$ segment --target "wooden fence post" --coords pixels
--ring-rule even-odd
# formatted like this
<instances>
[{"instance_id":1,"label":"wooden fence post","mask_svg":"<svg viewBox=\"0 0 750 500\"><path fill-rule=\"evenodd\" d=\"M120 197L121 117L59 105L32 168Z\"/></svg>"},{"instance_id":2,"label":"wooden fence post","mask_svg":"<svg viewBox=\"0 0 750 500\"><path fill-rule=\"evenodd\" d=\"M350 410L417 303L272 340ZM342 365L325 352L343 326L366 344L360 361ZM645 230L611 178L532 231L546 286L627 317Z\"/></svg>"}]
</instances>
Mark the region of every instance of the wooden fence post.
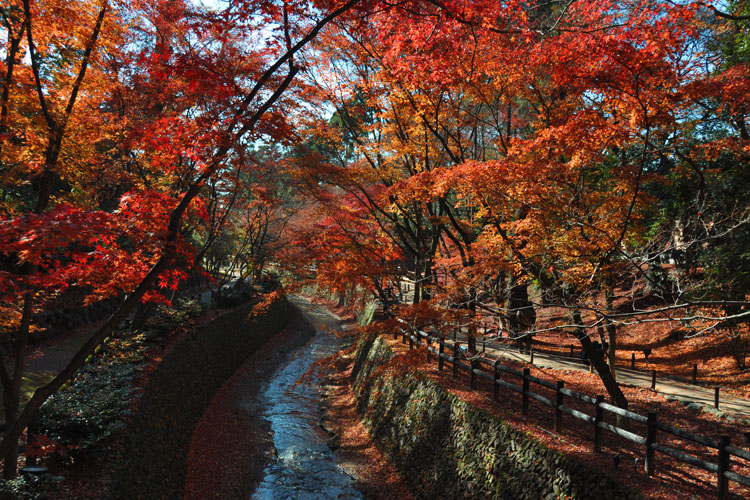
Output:
<instances>
[{"instance_id":1,"label":"wooden fence post","mask_svg":"<svg viewBox=\"0 0 750 500\"><path fill-rule=\"evenodd\" d=\"M647 416L647 431L645 447L646 445L646 452L644 464L645 471L648 476L652 476L654 473L654 467L655 451L652 446L656 440L656 426L657 414L653 412L649 412Z\"/></svg>"},{"instance_id":2,"label":"wooden fence post","mask_svg":"<svg viewBox=\"0 0 750 500\"><path fill-rule=\"evenodd\" d=\"M470 362L470 367L471 371L470 376L470 386L472 389L475 388L476 380L476 375L474 371L474 370L478 368L478 362L476 359L472 358Z\"/></svg>"},{"instance_id":3,"label":"wooden fence post","mask_svg":"<svg viewBox=\"0 0 750 500\"><path fill-rule=\"evenodd\" d=\"M529 388L529 382L530 368L523 368L522 395L522 415L528 415L529 399L529 394L528 396Z\"/></svg>"},{"instance_id":4,"label":"wooden fence post","mask_svg":"<svg viewBox=\"0 0 750 500\"><path fill-rule=\"evenodd\" d=\"M496 403L499 399L499 386L498 381L500 378L500 362L498 358L494 364L493 390L493 398Z\"/></svg>"},{"instance_id":5,"label":"wooden fence post","mask_svg":"<svg viewBox=\"0 0 750 500\"><path fill-rule=\"evenodd\" d=\"M460 356L460 343L456 342L453 346L453 357L452 376L453 380L457 378L458 370L458 363Z\"/></svg>"},{"instance_id":6,"label":"wooden fence post","mask_svg":"<svg viewBox=\"0 0 750 500\"><path fill-rule=\"evenodd\" d=\"M444 365L444 359L443 357L445 349L445 340L442 336L439 339L439 347L438 366L438 370L442 372Z\"/></svg>"},{"instance_id":7,"label":"wooden fence post","mask_svg":"<svg viewBox=\"0 0 750 500\"><path fill-rule=\"evenodd\" d=\"M604 402L604 395L597 395L595 398L595 405L594 428L594 441L593 445L595 453L601 453L601 442L602 430L599 426L599 423L603 421L603 409L600 404Z\"/></svg>"},{"instance_id":8,"label":"wooden fence post","mask_svg":"<svg viewBox=\"0 0 750 500\"><path fill-rule=\"evenodd\" d=\"M652 372L652 376L651 389L654 390L655 390L656 384L656 379L657 375L656 370L653 370Z\"/></svg>"},{"instance_id":9,"label":"wooden fence post","mask_svg":"<svg viewBox=\"0 0 750 500\"><path fill-rule=\"evenodd\" d=\"M715 387L714 402L714 408L718 409L719 407L719 387L717 386Z\"/></svg>"},{"instance_id":10,"label":"wooden fence post","mask_svg":"<svg viewBox=\"0 0 750 500\"><path fill-rule=\"evenodd\" d=\"M554 425L554 429L558 434L561 430L562 418L562 408L564 399L564 395L561 391L562 388L564 388L564 381L558 380L556 388L555 410Z\"/></svg>"},{"instance_id":11,"label":"wooden fence post","mask_svg":"<svg viewBox=\"0 0 750 500\"><path fill-rule=\"evenodd\" d=\"M726 500L728 497L728 480L724 473L730 470L730 454L725 448L730 445L730 438L727 436L720 436L719 440L718 457L717 499L719 500Z\"/></svg>"},{"instance_id":12,"label":"wooden fence post","mask_svg":"<svg viewBox=\"0 0 750 500\"><path fill-rule=\"evenodd\" d=\"M695 364L693 365L692 382L694 384L696 384L697 380L697 364Z\"/></svg>"},{"instance_id":13,"label":"wooden fence post","mask_svg":"<svg viewBox=\"0 0 750 500\"><path fill-rule=\"evenodd\" d=\"M631 369L635 369L635 355L633 352L631 355Z\"/></svg>"}]
</instances>

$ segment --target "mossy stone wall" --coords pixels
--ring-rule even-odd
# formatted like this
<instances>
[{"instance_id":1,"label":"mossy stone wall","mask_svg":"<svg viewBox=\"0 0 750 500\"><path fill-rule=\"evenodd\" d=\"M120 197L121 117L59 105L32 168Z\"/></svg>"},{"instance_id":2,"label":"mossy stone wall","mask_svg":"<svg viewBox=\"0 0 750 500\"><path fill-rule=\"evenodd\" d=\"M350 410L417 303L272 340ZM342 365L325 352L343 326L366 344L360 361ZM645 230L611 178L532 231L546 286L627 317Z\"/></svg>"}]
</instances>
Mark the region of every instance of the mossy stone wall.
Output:
<instances>
[{"instance_id":1,"label":"mossy stone wall","mask_svg":"<svg viewBox=\"0 0 750 500\"><path fill-rule=\"evenodd\" d=\"M451 498L550 500L554 499L629 500L642 499L640 495L599 472L588 469L574 460L535 441L525 434L512 428L500 419L459 399L415 370L408 370L388 364L393 355L386 342L371 336L360 341L355 359L357 405L368 429L379 447L399 470L417 497L426 499Z\"/></svg>"},{"instance_id":2,"label":"mossy stone wall","mask_svg":"<svg viewBox=\"0 0 750 500\"><path fill-rule=\"evenodd\" d=\"M178 499L183 497L187 457L193 429L217 391L245 360L275 334L285 327L290 317L288 303L282 295L277 294L260 304L246 304L217 319L181 341L168 353L150 378L136 415L129 428L125 450L113 477L110 492L112 498L125 500L148 499Z\"/></svg>"}]
</instances>

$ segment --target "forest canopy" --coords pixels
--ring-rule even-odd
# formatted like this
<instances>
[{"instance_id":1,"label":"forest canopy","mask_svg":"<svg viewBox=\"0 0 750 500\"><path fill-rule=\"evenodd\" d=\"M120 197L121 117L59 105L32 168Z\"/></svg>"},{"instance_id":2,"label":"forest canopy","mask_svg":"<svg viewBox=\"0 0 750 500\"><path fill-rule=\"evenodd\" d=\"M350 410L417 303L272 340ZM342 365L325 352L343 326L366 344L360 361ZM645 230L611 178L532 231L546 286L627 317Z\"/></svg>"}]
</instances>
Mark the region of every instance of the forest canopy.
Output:
<instances>
[{"instance_id":1,"label":"forest canopy","mask_svg":"<svg viewBox=\"0 0 750 500\"><path fill-rule=\"evenodd\" d=\"M312 278L319 286L360 301L376 299L389 305L405 279L415 286L411 304L388 312L438 325L461 316L472 338L480 322L495 317L514 339L553 327L574 333L617 404L626 405L613 369L591 344L595 331L607 336L610 361L615 359L618 329L645 322L677 324L690 335L729 335L742 370L750 343L750 196L750 73L750 4L741 0L725 2L638 0L555 1L409 0L401 2L309 0L245 0L205 4L183 0L7 0L0 9L0 108L0 334L8 363L1 370L8 430L0 450L8 465L18 437L44 400L70 378L116 325L146 302L169 302L189 274L206 273L218 280L260 281L270 266L296 283ZM73 288L83 294L85 304L116 296L122 305L53 381L40 389L21 413L17 400L29 340L40 328L40 314ZM538 324L536 317L545 307L564 311L552 324Z\"/></svg>"}]
</instances>

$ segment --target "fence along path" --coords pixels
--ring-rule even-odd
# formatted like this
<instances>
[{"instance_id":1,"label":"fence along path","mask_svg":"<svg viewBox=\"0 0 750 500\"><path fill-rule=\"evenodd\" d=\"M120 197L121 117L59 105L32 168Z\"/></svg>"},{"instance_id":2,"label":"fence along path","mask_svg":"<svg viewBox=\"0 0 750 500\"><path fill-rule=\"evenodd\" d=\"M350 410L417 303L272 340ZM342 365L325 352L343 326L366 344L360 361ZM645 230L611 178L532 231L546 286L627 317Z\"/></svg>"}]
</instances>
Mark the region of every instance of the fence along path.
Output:
<instances>
[{"instance_id":1,"label":"fence along path","mask_svg":"<svg viewBox=\"0 0 750 500\"><path fill-rule=\"evenodd\" d=\"M723 412L727 412L750 423L750 400L729 395L723 390L720 395L720 399L717 399L717 389L712 387L708 388L703 386L678 380L665 374L657 373L655 378L653 370L636 370L617 364L618 383L633 386L651 388L671 399L681 401L686 404L695 403L707 408L718 408ZM480 350L492 357L500 357L558 370L568 370L589 371L589 366L583 363L575 351L570 355L564 355L558 352L553 352L533 347L533 360L530 353L522 353L512 347L513 341L509 339L488 338L480 336L476 339ZM466 332L456 334L456 340L462 343L466 343ZM573 350L574 346L566 346L565 350L569 349ZM639 360L639 365L643 364L644 360Z\"/></svg>"},{"instance_id":2,"label":"fence along path","mask_svg":"<svg viewBox=\"0 0 750 500\"><path fill-rule=\"evenodd\" d=\"M478 377L491 383L494 400L498 400L499 387L503 387L521 395L521 413L528 416L529 404L533 400L554 410L554 431L561 434L564 414L591 425L592 445L594 453L601 453L602 443L602 431L607 431L621 439L642 447L644 470L650 477L655 472L657 451L679 461L715 474L716 482L716 499L723 500L729 499L729 483L733 482L750 487L750 476L732 471L732 458L744 460L744 467L750 467L750 451L733 446L729 436L721 436L717 439L694 433L660 421L657 414L652 412L642 415L606 403L602 395L592 396L565 388L562 381L551 382L531 375L529 367L521 371L502 364L500 359L493 361L479 356L469 357L460 342L449 343L444 337L438 337L417 329L413 329L401 320L403 327L400 335L403 343L409 343L410 348L424 346L437 358L438 370L442 371L446 361L450 363L454 379L460 370L469 374L471 387L476 389ZM703 453L691 453L680 447L657 442L658 434L664 434L687 441L704 448ZM624 418L641 426L643 430L643 435L606 422L605 413ZM566 398L588 407L590 412L581 411L566 403ZM547 389L553 397L548 397L533 391L531 384ZM507 376L515 377L517 383L510 381ZM398 338L400 333L396 332L393 337Z\"/></svg>"}]
</instances>

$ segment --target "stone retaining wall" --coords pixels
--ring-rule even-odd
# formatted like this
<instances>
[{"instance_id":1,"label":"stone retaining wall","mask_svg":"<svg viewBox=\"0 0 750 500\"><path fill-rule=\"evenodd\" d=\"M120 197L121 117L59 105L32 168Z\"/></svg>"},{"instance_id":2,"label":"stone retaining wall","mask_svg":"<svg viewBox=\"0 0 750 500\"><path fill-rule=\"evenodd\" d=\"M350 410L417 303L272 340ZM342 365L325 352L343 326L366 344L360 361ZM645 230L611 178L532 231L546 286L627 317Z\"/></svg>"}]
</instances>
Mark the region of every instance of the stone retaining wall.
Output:
<instances>
[{"instance_id":1,"label":"stone retaining wall","mask_svg":"<svg viewBox=\"0 0 750 500\"><path fill-rule=\"evenodd\" d=\"M128 428L127 443L114 474L110 490L110 498L126 500L149 499L177 499L183 497L187 456L194 427L217 391L248 357L285 326L290 318L288 301L275 291L273 296L261 303L242 305L185 338L172 348L150 377L136 415Z\"/></svg>"},{"instance_id":2,"label":"stone retaining wall","mask_svg":"<svg viewBox=\"0 0 750 500\"><path fill-rule=\"evenodd\" d=\"M512 428L500 419L459 399L415 370L406 370L389 362L393 355L387 343L372 336L360 341L355 360L357 407L377 445L399 470L417 497L426 499L457 498L551 500L555 499L634 500L643 498L609 477L586 468L567 456L537 443L527 435Z\"/></svg>"}]
</instances>

